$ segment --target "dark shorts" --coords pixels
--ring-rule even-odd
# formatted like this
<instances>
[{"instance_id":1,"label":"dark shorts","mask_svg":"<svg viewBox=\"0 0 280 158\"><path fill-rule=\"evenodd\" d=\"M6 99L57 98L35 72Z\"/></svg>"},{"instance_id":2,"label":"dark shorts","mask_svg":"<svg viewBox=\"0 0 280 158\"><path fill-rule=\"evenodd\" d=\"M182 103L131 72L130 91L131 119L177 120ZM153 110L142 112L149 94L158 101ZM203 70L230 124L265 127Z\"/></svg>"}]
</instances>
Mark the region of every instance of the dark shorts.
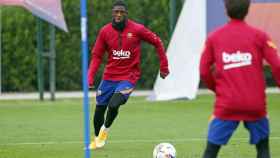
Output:
<instances>
[{"instance_id":1,"label":"dark shorts","mask_svg":"<svg viewBox=\"0 0 280 158\"><path fill-rule=\"evenodd\" d=\"M128 99L135 86L135 85L128 81L116 81L102 80L97 90L96 96L96 100L97 106L107 106L109 102L110 99L114 93L122 93L126 100Z\"/></svg>"},{"instance_id":2,"label":"dark shorts","mask_svg":"<svg viewBox=\"0 0 280 158\"><path fill-rule=\"evenodd\" d=\"M208 132L208 141L214 144L220 145L224 145L227 144L230 138L238 126L240 121L235 121L223 120L216 118L215 118L210 122ZM269 126L269 120L265 117L261 119L256 121L244 121L244 127L249 131L250 137L250 143L252 144L256 144L261 140L269 136L270 131Z\"/></svg>"}]
</instances>

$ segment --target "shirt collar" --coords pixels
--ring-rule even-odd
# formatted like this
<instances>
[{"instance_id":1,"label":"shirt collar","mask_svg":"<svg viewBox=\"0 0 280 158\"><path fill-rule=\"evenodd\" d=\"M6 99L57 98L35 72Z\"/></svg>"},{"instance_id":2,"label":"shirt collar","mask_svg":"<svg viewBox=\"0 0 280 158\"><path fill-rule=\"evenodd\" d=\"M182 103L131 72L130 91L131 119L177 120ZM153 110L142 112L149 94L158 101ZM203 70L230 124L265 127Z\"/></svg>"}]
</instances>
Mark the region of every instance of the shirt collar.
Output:
<instances>
[{"instance_id":1,"label":"shirt collar","mask_svg":"<svg viewBox=\"0 0 280 158\"><path fill-rule=\"evenodd\" d=\"M236 24L245 24L247 23L243 20L235 19L230 19L229 23Z\"/></svg>"}]
</instances>

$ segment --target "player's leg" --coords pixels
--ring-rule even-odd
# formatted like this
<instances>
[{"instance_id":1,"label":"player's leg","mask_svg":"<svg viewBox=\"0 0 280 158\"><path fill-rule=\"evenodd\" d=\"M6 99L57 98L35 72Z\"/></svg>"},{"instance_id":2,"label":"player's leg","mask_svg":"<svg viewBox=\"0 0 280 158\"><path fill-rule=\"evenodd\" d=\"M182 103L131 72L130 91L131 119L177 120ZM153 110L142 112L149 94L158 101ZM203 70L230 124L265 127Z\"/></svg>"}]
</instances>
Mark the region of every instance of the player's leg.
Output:
<instances>
[{"instance_id":1,"label":"player's leg","mask_svg":"<svg viewBox=\"0 0 280 158\"><path fill-rule=\"evenodd\" d=\"M131 83L127 81L121 81L116 88L114 93L111 98L108 104L108 109L104 124L101 128L98 138L105 144L105 140L106 140L108 135L109 129L114 121L118 115L119 107L124 104L125 104L134 88L134 84Z\"/></svg>"},{"instance_id":2,"label":"player's leg","mask_svg":"<svg viewBox=\"0 0 280 158\"><path fill-rule=\"evenodd\" d=\"M248 121L244 122L244 124L245 128L249 131L250 135L250 143L256 145L257 154L257 158L270 158L269 139L269 135L270 131L269 126L269 121L267 117L265 117L261 119L256 121Z\"/></svg>"},{"instance_id":3,"label":"player's leg","mask_svg":"<svg viewBox=\"0 0 280 158\"><path fill-rule=\"evenodd\" d=\"M99 132L101 128L104 123L104 115L106 111L108 103L115 89L114 83L110 81L102 80L97 90L96 97L96 106L93 118L94 132L95 136L93 141L90 145L90 149L94 149L100 147L98 139Z\"/></svg>"},{"instance_id":4,"label":"player's leg","mask_svg":"<svg viewBox=\"0 0 280 158\"><path fill-rule=\"evenodd\" d=\"M206 148L204 152L203 158L216 158L221 147L221 145L217 145L212 143L208 141L207 144Z\"/></svg>"},{"instance_id":5,"label":"player's leg","mask_svg":"<svg viewBox=\"0 0 280 158\"><path fill-rule=\"evenodd\" d=\"M96 105L96 106L93 118L94 134L93 140L90 144L89 148L92 149L96 149L97 147L97 137L99 133L101 127L104 123L104 116L107 106L100 106Z\"/></svg>"},{"instance_id":6,"label":"player's leg","mask_svg":"<svg viewBox=\"0 0 280 158\"><path fill-rule=\"evenodd\" d=\"M105 124L103 125L107 128L109 128L110 127L117 116L118 115L118 111L121 104L122 106L126 101L127 100L125 96L121 93L119 92L115 92L117 93L114 93L110 100L109 104L108 105L108 111L106 117Z\"/></svg>"},{"instance_id":7,"label":"player's leg","mask_svg":"<svg viewBox=\"0 0 280 158\"><path fill-rule=\"evenodd\" d=\"M269 137L265 138L259 141L260 142L256 144L257 156L257 158L268 158L272 157L270 156L269 141Z\"/></svg>"},{"instance_id":8,"label":"player's leg","mask_svg":"<svg viewBox=\"0 0 280 158\"><path fill-rule=\"evenodd\" d=\"M96 106L94 114L93 122L94 128L94 132L95 136L98 136L101 126L104 124L104 115L107 108L108 107L104 105L102 106Z\"/></svg>"},{"instance_id":9,"label":"player's leg","mask_svg":"<svg viewBox=\"0 0 280 158\"><path fill-rule=\"evenodd\" d=\"M105 124L104 124L106 128L109 128L112 124L116 117L117 117L119 108L121 105L125 104L128 99L134 88L134 84L133 84L128 81L121 81L118 85L114 93L109 102L108 107L108 111L106 117Z\"/></svg>"},{"instance_id":10,"label":"player's leg","mask_svg":"<svg viewBox=\"0 0 280 158\"><path fill-rule=\"evenodd\" d=\"M209 125L208 134L208 139L206 148L203 155L203 158L216 158L221 147L223 145L227 144L227 143L235 130L238 127L239 121L230 121L222 120L217 118L213 118Z\"/></svg>"}]
</instances>

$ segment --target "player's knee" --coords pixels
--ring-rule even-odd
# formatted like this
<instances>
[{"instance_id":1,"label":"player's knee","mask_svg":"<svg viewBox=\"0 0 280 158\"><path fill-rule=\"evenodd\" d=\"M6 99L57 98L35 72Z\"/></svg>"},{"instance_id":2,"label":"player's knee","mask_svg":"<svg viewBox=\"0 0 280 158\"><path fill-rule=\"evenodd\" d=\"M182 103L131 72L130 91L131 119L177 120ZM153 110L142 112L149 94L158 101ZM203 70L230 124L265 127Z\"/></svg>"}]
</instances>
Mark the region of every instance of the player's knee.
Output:
<instances>
[{"instance_id":1,"label":"player's knee","mask_svg":"<svg viewBox=\"0 0 280 158\"><path fill-rule=\"evenodd\" d=\"M104 117L105 112L106 110L106 106L96 106L94 116L94 120L99 120Z\"/></svg>"},{"instance_id":2,"label":"player's knee","mask_svg":"<svg viewBox=\"0 0 280 158\"><path fill-rule=\"evenodd\" d=\"M96 106L95 110L95 114L99 114L104 115L104 114L106 110L106 106Z\"/></svg>"},{"instance_id":3,"label":"player's knee","mask_svg":"<svg viewBox=\"0 0 280 158\"><path fill-rule=\"evenodd\" d=\"M118 109L120 105L121 105L125 104L127 99L125 97L122 93L114 93L109 102L108 107L108 108L113 109Z\"/></svg>"}]
</instances>

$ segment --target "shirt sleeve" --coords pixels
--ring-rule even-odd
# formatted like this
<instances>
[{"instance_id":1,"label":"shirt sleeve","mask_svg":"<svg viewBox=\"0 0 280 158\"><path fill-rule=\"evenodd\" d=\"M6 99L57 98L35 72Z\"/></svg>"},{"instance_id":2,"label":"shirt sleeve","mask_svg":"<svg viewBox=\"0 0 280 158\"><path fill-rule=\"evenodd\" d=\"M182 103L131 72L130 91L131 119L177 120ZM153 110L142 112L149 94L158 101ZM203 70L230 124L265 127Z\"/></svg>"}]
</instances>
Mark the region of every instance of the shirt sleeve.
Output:
<instances>
[{"instance_id":1,"label":"shirt sleeve","mask_svg":"<svg viewBox=\"0 0 280 158\"><path fill-rule=\"evenodd\" d=\"M143 26L140 30L140 35L141 39L142 39L147 42L153 45L156 49L157 54L160 61L160 72L163 73L169 73L168 64L167 56L166 55L164 46L160 38L154 33L148 29Z\"/></svg>"},{"instance_id":2,"label":"shirt sleeve","mask_svg":"<svg viewBox=\"0 0 280 158\"><path fill-rule=\"evenodd\" d=\"M100 31L99 36L98 34L97 39L93 48L92 47L91 56L91 60L88 72L88 82L90 86L93 85L95 76L102 61L102 59L106 49L106 45L104 37L104 35L103 31Z\"/></svg>"},{"instance_id":3,"label":"shirt sleeve","mask_svg":"<svg viewBox=\"0 0 280 158\"><path fill-rule=\"evenodd\" d=\"M207 87L211 90L215 92L216 83L215 82L214 76L212 71L212 67L214 62L214 54L212 46L209 37L205 43L205 46L203 51L202 54L200 61L200 75L201 79Z\"/></svg>"},{"instance_id":4,"label":"shirt sleeve","mask_svg":"<svg viewBox=\"0 0 280 158\"><path fill-rule=\"evenodd\" d=\"M278 87L280 87L280 56L278 52L277 54L277 48L275 44L272 41L269 36L265 34L263 44L263 54L264 58L270 66L271 68L272 74L274 78L276 81Z\"/></svg>"}]
</instances>

